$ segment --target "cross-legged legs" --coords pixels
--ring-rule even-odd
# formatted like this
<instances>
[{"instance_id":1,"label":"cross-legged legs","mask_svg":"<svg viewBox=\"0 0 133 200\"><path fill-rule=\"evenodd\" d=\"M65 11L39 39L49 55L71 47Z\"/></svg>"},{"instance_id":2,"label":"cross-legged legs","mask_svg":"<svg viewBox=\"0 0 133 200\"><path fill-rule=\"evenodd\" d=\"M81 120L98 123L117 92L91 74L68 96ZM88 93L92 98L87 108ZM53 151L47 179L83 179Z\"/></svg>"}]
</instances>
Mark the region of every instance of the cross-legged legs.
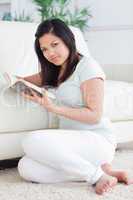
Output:
<instances>
[{"instance_id":1,"label":"cross-legged legs","mask_svg":"<svg viewBox=\"0 0 133 200\"><path fill-rule=\"evenodd\" d=\"M114 155L115 150L114 146L110 143L103 137L90 131L82 131L60 130L49 130L37 131L32 133L27 137L23 143L23 146L26 157L22 158L19 163L18 168L21 176L27 180L38 182L49 182L53 183L58 182L75 180L86 180L90 185L94 184L98 182L100 184L95 188L101 188L103 183L105 191L112 187L116 184L116 179L112 177L112 179L107 176L103 178L104 173L101 167L102 164L107 163L111 163ZM32 168L35 172L33 176ZM42 176L39 174L43 174Z\"/></svg>"},{"instance_id":2,"label":"cross-legged legs","mask_svg":"<svg viewBox=\"0 0 133 200\"><path fill-rule=\"evenodd\" d=\"M60 170L55 169L46 165L40 163L26 156L24 156L20 161L18 165L18 169L20 174L25 180L34 182L39 183L54 183L70 181L76 180L76 178L71 176L70 176L64 172ZM78 179L77 177L77 182L78 180L80 181L82 179Z\"/></svg>"}]
</instances>

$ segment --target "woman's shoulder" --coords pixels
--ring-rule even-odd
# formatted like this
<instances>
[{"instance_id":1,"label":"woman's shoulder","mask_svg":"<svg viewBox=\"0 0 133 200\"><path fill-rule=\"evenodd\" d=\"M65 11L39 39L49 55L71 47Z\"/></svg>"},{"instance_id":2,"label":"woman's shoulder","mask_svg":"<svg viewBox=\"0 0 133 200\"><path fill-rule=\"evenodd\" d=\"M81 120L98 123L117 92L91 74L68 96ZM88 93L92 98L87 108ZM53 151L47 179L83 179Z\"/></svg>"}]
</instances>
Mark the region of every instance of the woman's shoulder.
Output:
<instances>
[{"instance_id":1,"label":"woman's shoulder","mask_svg":"<svg viewBox=\"0 0 133 200\"><path fill-rule=\"evenodd\" d=\"M82 56L82 57L79 62L77 66L77 72L79 76L82 79L80 80L85 79L89 78L88 79L96 77L100 77L99 76L103 78L104 80L105 78L105 74L102 68L98 62L92 57L90 56L91 57Z\"/></svg>"},{"instance_id":2,"label":"woman's shoulder","mask_svg":"<svg viewBox=\"0 0 133 200\"><path fill-rule=\"evenodd\" d=\"M90 72L92 70L96 70L97 68L97 71L100 67L102 69L98 62L92 57L90 56L91 57L82 56L79 61L76 68L77 68L77 70L79 73L84 70L88 70L89 68Z\"/></svg>"}]
</instances>

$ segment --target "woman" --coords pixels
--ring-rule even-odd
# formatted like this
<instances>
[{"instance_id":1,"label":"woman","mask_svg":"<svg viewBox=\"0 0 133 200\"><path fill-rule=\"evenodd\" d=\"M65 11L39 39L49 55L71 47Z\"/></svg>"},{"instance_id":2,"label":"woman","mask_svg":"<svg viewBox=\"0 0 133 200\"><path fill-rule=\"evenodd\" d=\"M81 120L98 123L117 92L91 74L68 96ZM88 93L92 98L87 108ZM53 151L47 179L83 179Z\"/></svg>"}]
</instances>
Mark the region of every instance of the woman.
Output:
<instances>
[{"instance_id":1,"label":"woman","mask_svg":"<svg viewBox=\"0 0 133 200\"><path fill-rule=\"evenodd\" d=\"M76 50L74 35L64 22L58 19L50 19L41 23L38 27L35 36L35 48L41 68L41 72L32 76L23 78L26 80L40 86L48 86L52 87L57 99L56 103L49 99L46 95L42 98L32 91L32 95L23 94L24 97L37 103L44 107L49 112L56 113L59 117L59 129L35 131L28 135L23 143L23 148L26 155L19 161L18 168L20 175L25 179L29 181L44 183L53 183L65 181L86 181L90 184L95 186L95 193L102 194L110 189L117 184L118 180L128 184L129 180L126 173L123 171L113 171L110 164L112 161L115 153L116 143L111 125L108 119L104 118L103 113L104 84L105 74L94 59L85 57L79 54Z\"/></svg>"}]
</instances>

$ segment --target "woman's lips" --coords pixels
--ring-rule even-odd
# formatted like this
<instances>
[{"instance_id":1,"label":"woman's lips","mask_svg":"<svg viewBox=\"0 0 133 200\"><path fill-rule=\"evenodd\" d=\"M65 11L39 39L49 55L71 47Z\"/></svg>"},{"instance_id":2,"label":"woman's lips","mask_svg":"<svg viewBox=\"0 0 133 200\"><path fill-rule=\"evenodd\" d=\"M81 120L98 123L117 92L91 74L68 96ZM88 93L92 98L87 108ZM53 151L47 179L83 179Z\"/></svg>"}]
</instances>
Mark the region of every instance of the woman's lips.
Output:
<instances>
[{"instance_id":1,"label":"woman's lips","mask_svg":"<svg viewBox=\"0 0 133 200\"><path fill-rule=\"evenodd\" d=\"M53 61L54 62L55 60L56 62L59 57L57 56L52 58L51 57L51 61Z\"/></svg>"}]
</instances>

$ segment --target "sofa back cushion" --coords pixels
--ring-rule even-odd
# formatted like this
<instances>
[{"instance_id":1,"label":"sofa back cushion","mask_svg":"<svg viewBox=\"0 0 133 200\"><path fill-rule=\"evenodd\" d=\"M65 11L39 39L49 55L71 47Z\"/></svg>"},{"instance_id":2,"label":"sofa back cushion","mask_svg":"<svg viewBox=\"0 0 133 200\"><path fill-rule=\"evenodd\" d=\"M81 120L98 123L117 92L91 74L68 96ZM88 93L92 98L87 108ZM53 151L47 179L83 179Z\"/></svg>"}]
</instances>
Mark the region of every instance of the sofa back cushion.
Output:
<instances>
[{"instance_id":1,"label":"sofa back cushion","mask_svg":"<svg viewBox=\"0 0 133 200\"><path fill-rule=\"evenodd\" d=\"M133 83L123 82L125 81L120 81L106 80L105 83L105 90L104 107L104 114L109 117L112 121L124 121L133 120Z\"/></svg>"},{"instance_id":2,"label":"sofa back cushion","mask_svg":"<svg viewBox=\"0 0 133 200\"><path fill-rule=\"evenodd\" d=\"M22 75L26 74L24 73L31 74L37 71L38 61L37 63L37 58L34 51L34 34L36 29L36 25L31 23L11 22L2 22L1 20L0 25L0 45L1 43L0 52L0 72L4 72L6 71L10 73L18 73Z\"/></svg>"}]
</instances>

